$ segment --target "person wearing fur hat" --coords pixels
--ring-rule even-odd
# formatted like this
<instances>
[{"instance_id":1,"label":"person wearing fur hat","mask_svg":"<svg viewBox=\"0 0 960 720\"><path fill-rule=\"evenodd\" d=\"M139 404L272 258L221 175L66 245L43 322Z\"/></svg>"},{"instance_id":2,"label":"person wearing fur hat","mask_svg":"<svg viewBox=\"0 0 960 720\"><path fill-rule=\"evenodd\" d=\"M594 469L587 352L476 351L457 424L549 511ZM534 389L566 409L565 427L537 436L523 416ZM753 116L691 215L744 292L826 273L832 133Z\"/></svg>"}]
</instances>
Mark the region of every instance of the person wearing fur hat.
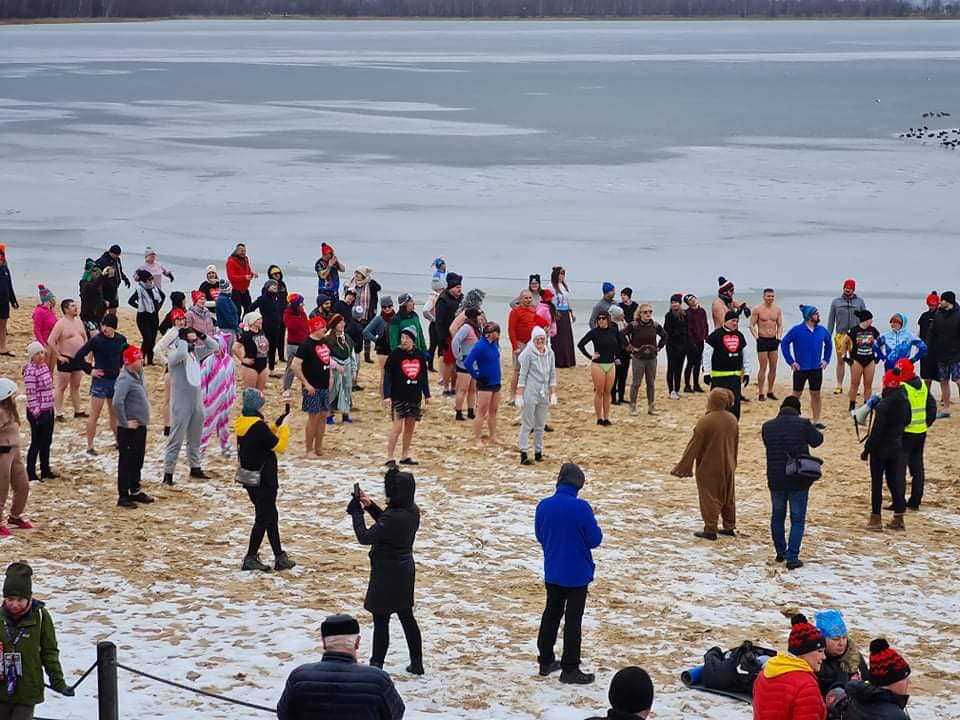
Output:
<instances>
[{"instance_id":1,"label":"person wearing fur hat","mask_svg":"<svg viewBox=\"0 0 960 720\"><path fill-rule=\"evenodd\" d=\"M739 313L734 310L728 310L723 324L706 337L703 358L704 381L713 388L721 387L730 390L733 395L733 403L730 410L739 421L743 388L749 384L751 369L750 357L748 352L746 339L739 330Z\"/></svg>"},{"instance_id":2,"label":"person wearing fur hat","mask_svg":"<svg viewBox=\"0 0 960 720\"><path fill-rule=\"evenodd\" d=\"M170 282L174 282L174 277L173 273L162 265L157 258L157 252L151 247L146 247L144 255L144 262L136 269L145 271L149 273L153 279L154 287L162 291L163 280L165 276Z\"/></svg>"},{"instance_id":3,"label":"person wearing fur hat","mask_svg":"<svg viewBox=\"0 0 960 720\"><path fill-rule=\"evenodd\" d=\"M0 378L0 448L6 448L5 452L0 453L0 539L11 536L6 521L21 529L32 529L32 524L23 516L30 491L29 483L20 452L20 418L16 402L17 386L15 382L7 378ZM5 516L6 500L12 491L12 503L9 516Z\"/></svg>"},{"instance_id":4,"label":"person wearing fur hat","mask_svg":"<svg viewBox=\"0 0 960 720\"><path fill-rule=\"evenodd\" d=\"M315 263L314 268L318 278L318 295L325 294L333 298L339 298L340 280L340 273L345 271L345 266L336 255L334 248L324 241L321 245L321 255ZM317 305L321 304L318 298Z\"/></svg>"},{"instance_id":5,"label":"person wearing fur hat","mask_svg":"<svg viewBox=\"0 0 960 720\"><path fill-rule=\"evenodd\" d=\"M136 321L142 340L142 351L148 365L153 365L154 357L154 351L160 322L159 313L165 298L164 293L154 285L154 277L150 272L144 269L137 269L134 277L136 284L135 290L128 300L129 305L137 310Z\"/></svg>"},{"instance_id":6,"label":"person wearing fur hat","mask_svg":"<svg viewBox=\"0 0 960 720\"><path fill-rule=\"evenodd\" d=\"M581 672L581 626L589 585L594 580L595 570L592 551L601 545L603 534L589 503L577 495L585 483L585 476L580 467L573 463L563 463L558 474L555 494L538 502L535 516L535 535L543 550L546 602L537 637L539 674L544 677L560 670L560 682L567 684L590 684L595 680L594 674ZM562 658L557 662L554 649L561 619L564 623Z\"/></svg>"},{"instance_id":7,"label":"person wearing fur hat","mask_svg":"<svg viewBox=\"0 0 960 720\"><path fill-rule=\"evenodd\" d=\"M819 687L817 676L824 659L825 640L821 632L800 613L792 617L787 653L781 653L770 659L757 677L753 689L753 720L825 720L827 716L826 706Z\"/></svg>"},{"instance_id":8,"label":"person wearing fur hat","mask_svg":"<svg viewBox=\"0 0 960 720\"><path fill-rule=\"evenodd\" d=\"M690 477L695 475L704 530L693 533L696 537L716 542L719 534L732 537L736 535L735 475L737 464L739 437L739 422L730 410L734 401L733 394L728 388L714 387L708 395L706 412L697 423L683 455L670 473L677 477ZM722 518L722 529L718 529L718 518Z\"/></svg>"},{"instance_id":9,"label":"person wearing fur hat","mask_svg":"<svg viewBox=\"0 0 960 720\"><path fill-rule=\"evenodd\" d=\"M691 293L683 296L686 307L688 338L687 355L684 370L684 393L703 393L704 390L700 383L700 379L706 338L709 334L708 318L705 310L700 303L699 298Z\"/></svg>"},{"instance_id":10,"label":"person wearing fur hat","mask_svg":"<svg viewBox=\"0 0 960 720\"><path fill-rule=\"evenodd\" d=\"M609 309L613 302L615 295L615 285L608 281L602 283L602 297L593 307L588 323L589 329L594 329L597 325L597 317L602 313L609 315Z\"/></svg>"},{"instance_id":11,"label":"person wearing fur hat","mask_svg":"<svg viewBox=\"0 0 960 720\"><path fill-rule=\"evenodd\" d=\"M902 439L904 461L911 474L911 490L905 506L912 510L918 510L924 493L925 483L924 449L928 429L937 420L937 403L922 379L916 376L915 367L911 360L903 358L898 360L895 367L900 373L901 387L906 395L911 409L911 420L905 429Z\"/></svg>"},{"instance_id":12,"label":"person wearing fur hat","mask_svg":"<svg viewBox=\"0 0 960 720\"><path fill-rule=\"evenodd\" d=\"M957 305L956 294L952 291L945 291L940 296L939 308L933 319L930 331L930 351L937 364L937 375L940 382L942 409L939 418L950 418L951 398L951 380L957 385L958 393L960 393L960 309Z\"/></svg>"},{"instance_id":13,"label":"person wearing fur hat","mask_svg":"<svg viewBox=\"0 0 960 720\"><path fill-rule=\"evenodd\" d=\"M815 624L824 636L825 644L825 656L820 669L817 674L821 692L826 697L833 689L845 687L848 682L868 678L868 668L865 660L850 637L842 614L836 610L826 610L815 614Z\"/></svg>"},{"instance_id":14,"label":"person wearing fur hat","mask_svg":"<svg viewBox=\"0 0 960 720\"><path fill-rule=\"evenodd\" d=\"M934 319L939 308L940 299L937 291L931 291L925 299L926 309L918 318L918 337L925 345L927 351L920 361L920 376L929 389L933 381L937 380L937 367L936 360L929 351L931 331Z\"/></svg>"},{"instance_id":15,"label":"person wearing fur hat","mask_svg":"<svg viewBox=\"0 0 960 720\"><path fill-rule=\"evenodd\" d=\"M357 541L362 545L371 547L369 554L371 569L363 607L373 616L374 627L373 646L369 666L383 668L389 645L389 627L391 615L396 614L401 622L408 647L410 662L406 669L411 674L424 675L421 633L413 612L416 574L413 547L420 522L420 511L415 502L416 485L414 476L393 466L387 470L384 479L384 492L388 504L383 510L362 490L351 498L347 511L351 516ZM375 523L367 528L364 516L366 510ZM425 365L423 358L417 358L421 364Z\"/></svg>"},{"instance_id":16,"label":"person wearing fur hat","mask_svg":"<svg viewBox=\"0 0 960 720\"><path fill-rule=\"evenodd\" d=\"M632 720L649 718L654 700L654 686L648 673L643 669L634 665L619 669L612 679L608 693L610 708L605 716L588 718L587 720Z\"/></svg>"},{"instance_id":17,"label":"person wearing fur hat","mask_svg":"<svg viewBox=\"0 0 960 720\"><path fill-rule=\"evenodd\" d=\"M869 462L871 478L871 515L866 529L876 531L883 531L881 514L884 478L889 489L893 502L894 518L886 528L901 531L905 530L904 515L906 509L905 486L905 459L903 453L903 436L912 419L911 406L904 391L900 387L901 379L899 370L895 369L884 374L881 400L875 408L872 429L864 444L861 459Z\"/></svg>"},{"instance_id":18,"label":"person wearing fur hat","mask_svg":"<svg viewBox=\"0 0 960 720\"><path fill-rule=\"evenodd\" d=\"M557 403L557 380L554 354L548 343L546 332L540 327L534 327L531 338L519 356L519 377L515 397L516 406L521 410L521 423L519 439L520 464L529 465L543 460L543 439L550 405ZM529 442L531 431L534 436L534 457L532 461L528 456Z\"/></svg>"},{"instance_id":19,"label":"person wearing fur hat","mask_svg":"<svg viewBox=\"0 0 960 720\"><path fill-rule=\"evenodd\" d=\"M53 293L40 283L38 287L39 302L33 311L32 318L34 337L44 347L46 360L52 374L56 366L57 360L57 353L49 346L49 337L58 320L56 312L56 298Z\"/></svg>"},{"instance_id":20,"label":"person wearing fur hat","mask_svg":"<svg viewBox=\"0 0 960 720\"><path fill-rule=\"evenodd\" d=\"M718 329L723 326L726 321L726 315L731 311L736 312L738 319L741 315L750 319L751 311L747 304L734 299L735 286L733 282L728 280L721 275L718 279L718 296L714 301L712 307L712 316L714 329Z\"/></svg>"},{"instance_id":21,"label":"person wearing fur hat","mask_svg":"<svg viewBox=\"0 0 960 720\"><path fill-rule=\"evenodd\" d=\"M201 446L204 416L202 397L202 376L201 365L208 356L220 350L216 340L188 327L180 328L178 338L173 341L167 355L167 365L171 381L171 398L170 402L171 426L165 449L163 462L164 472L163 483L168 486L174 484L173 476L182 447L186 441L191 478L211 479L202 469Z\"/></svg>"},{"instance_id":22,"label":"person wearing fur hat","mask_svg":"<svg viewBox=\"0 0 960 720\"><path fill-rule=\"evenodd\" d=\"M429 403L430 393L427 364L422 352L415 347L415 329L408 327L401 330L399 346L393 350L387 359L384 367L383 398L384 402L391 410L392 426L387 438L387 465L396 464L395 453L397 441L402 435L401 456L400 464L417 465L409 453L415 428L422 415L422 403Z\"/></svg>"},{"instance_id":23,"label":"person wearing fur hat","mask_svg":"<svg viewBox=\"0 0 960 720\"><path fill-rule=\"evenodd\" d=\"M0 244L0 355L13 357L13 353L7 349L7 324L10 314L10 308L18 309L19 305L13 288L11 272L8 265L5 245Z\"/></svg>"},{"instance_id":24,"label":"person wearing fur hat","mask_svg":"<svg viewBox=\"0 0 960 720\"><path fill-rule=\"evenodd\" d=\"M856 280L848 277L843 283L841 296L834 299L831 304L828 316L827 333L833 337L836 353L836 378L837 384L834 390L834 395L840 395L844 392L842 388L845 372L845 365L853 362L847 356L851 348L849 333L858 323L855 312L866 310L865 301L856 294Z\"/></svg>"},{"instance_id":25,"label":"person wearing fur hat","mask_svg":"<svg viewBox=\"0 0 960 720\"><path fill-rule=\"evenodd\" d=\"M121 257L122 252L119 245L113 244L95 263L100 269L105 279L102 290L104 300L106 304L106 313L115 315L119 304L118 292L121 281L129 289L131 285L131 281L124 273Z\"/></svg>"},{"instance_id":26,"label":"person wearing fur hat","mask_svg":"<svg viewBox=\"0 0 960 720\"><path fill-rule=\"evenodd\" d=\"M302 411L308 414L305 426L305 457L322 457L322 448L326 425L326 418L331 409L330 400L331 370L331 351L326 339L327 323L322 317L316 316L308 319L309 336L299 345L291 368L302 386Z\"/></svg>"},{"instance_id":27,"label":"person wearing fur hat","mask_svg":"<svg viewBox=\"0 0 960 720\"><path fill-rule=\"evenodd\" d=\"M357 320L364 328L378 313L379 294L382 289L381 285L372 277L372 269L368 266L358 266L353 273L353 277L348 284L348 288L352 289L356 296L356 306L362 308L362 315ZM370 353L372 343L364 339L363 344L363 358L366 363L373 363Z\"/></svg>"},{"instance_id":28,"label":"person wearing fur hat","mask_svg":"<svg viewBox=\"0 0 960 720\"><path fill-rule=\"evenodd\" d=\"M663 327L666 337L667 369L668 397L674 401L680 399L681 380L689 339L686 314L681 305L682 299L682 293L675 293L670 298L670 307L665 316Z\"/></svg>"},{"instance_id":29,"label":"person wearing fur hat","mask_svg":"<svg viewBox=\"0 0 960 720\"><path fill-rule=\"evenodd\" d=\"M31 429L31 440L27 455L26 469L29 480L33 481L57 478L58 476L50 467L50 452L54 431L54 393L53 378L46 360L46 354L41 344L35 340L29 344L27 350L27 363L23 369L24 386L26 397L27 418ZM40 462L40 475L35 471L38 457Z\"/></svg>"},{"instance_id":30,"label":"person wearing fur hat","mask_svg":"<svg viewBox=\"0 0 960 720\"><path fill-rule=\"evenodd\" d=\"M48 347L56 362L55 392L54 397L57 421L64 421L63 409L64 395L69 390L75 418L84 418L88 415L81 410L80 397L80 387L83 375L82 368L82 358L76 356L76 352L83 346L87 339L87 332L83 322L79 317L79 306L73 299L66 299L61 302L62 317L57 321L48 337Z\"/></svg>"},{"instance_id":31,"label":"person wearing fur hat","mask_svg":"<svg viewBox=\"0 0 960 720\"><path fill-rule=\"evenodd\" d=\"M252 303L249 288L252 280L259 277L253 269L248 256L246 246L239 242L233 252L227 259L225 263L227 279L231 287L231 297L237 307L238 314L243 315L247 313Z\"/></svg>"},{"instance_id":32,"label":"person wearing fur hat","mask_svg":"<svg viewBox=\"0 0 960 720\"><path fill-rule=\"evenodd\" d=\"M139 504L150 504L154 500L141 490L141 474L145 456L147 432L150 419L150 406L143 375L143 355L140 349L134 346L128 346L123 353L123 366L116 383L113 402L118 421L117 432L119 454L117 466L118 488L118 507L135 508Z\"/></svg>"},{"instance_id":33,"label":"person wearing fur hat","mask_svg":"<svg viewBox=\"0 0 960 720\"><path fill-rule=\"evenodd\" d=\"M821 393L824 369L829 365L833 348L830 338L830 333L820 325L820 313L816 307L809 305L800 305L803 322L792 327L782 339L780 349L785 361L793 369L793 396L800 398L805 387L809 382L813 420L817 429L824 429L825 425L821 422L822 400Z\"/></svg>"},{"instance_id":34,"label":"person wearing fur hat","mask_svg":"<svg viewBox=\"0 0 960 720\"><path fill-rule=\"evenodd\" d=\"M869 647L869 667L867 680L853 680L846 685L846 693L849 703L845 710L844 720L910 720L905 709L909 699L909 678L912 670L905 659L882 638L872 640Z\"/></svg>"},{"instance_id":35,"label":"person wearing fur hat","mask_svg":"<svg viewBox=\"0 0 960 720\"><path fill-rule=\"evenodd\" d=\"M44 702L44 672L49 680L49 685L56 693L73 698L75 690L66 684L59 656L59 651L53 619L44 602L34 599L32 589L32 568L24 562L13 562L6 569L2 591L3 601L0 613L0 645L3 653L17 656L17 664L7 669L0 683L0 718L15 720L29 720L33 718L35 706Z\"/></svg>"},{"instance_id":36,"label":"person wearing fur hat","mask_svg":"<svg viewBox=\"0 0 960 720\"><path fill-rule=\"evenodd\" d=\"M765 288L762 294L763 302L754 308L750 321L750 330L756 340L756 345L759 369L757 383L759 401L765 401L769 395L764 393L765 382L767 385L770 399L777 400L776 396L773 392L779 355L778 350L783 331L783 316L781 307L775 303L776 296L774 288Z\"/></svg>"},{"instance_id":37,"label":"person wearing fur hat","mask_svg":"<svg viewBox=\"0 0 960 720\"><path fill-rule=\"evenodd\" d=\"M269 341L263 331L263 320L259 310L252 310L243 317L243 329L233 345L233 353L240 363L240 374L244 387L253 387L263 392L266 387L268 376L268 359Z\"/></svg>"},{"instance_id":38,"label":"person wearing fur hat","mask_svg":"<svg viewBox=\"0 0 960 720\"><path fill-rule=\"evenodd\" d=\"M856 401L862 382L863 388L863 398L870 398L873 393L873 382L877 360L881 358L880 345L880 333L873 325L873 314L868 310L859 310L854 313L858 323L848 331L850 349L849 354L852 361L851 368L851 384L849 392L849 412L856 408Z\"/></svg>"},{"instance_id":39,"label":"person wearing fur hat","mask_svg":"<svg viewBox=\"0 0 960 720\"><path fill-rule=\"evenodd\" d=\"M267 422L261 412L265 401L262 392L254 388L245 388L242 397L242 415L235 420L239 467L245 470L258 472L259 482L255 485L245 484L245 488L255 511L254 525L251 530L247 551L241 567L245 571L271 572L271 566L260 561L259 551L265 534L274 554L273 570L282 571L295 567L296 563L290 559L282 547L279 529L279 520L277 507L278 481L277 454L285 451L289 441L290 430L286 411L273 423Z\"/></svg>"}]
</instances>

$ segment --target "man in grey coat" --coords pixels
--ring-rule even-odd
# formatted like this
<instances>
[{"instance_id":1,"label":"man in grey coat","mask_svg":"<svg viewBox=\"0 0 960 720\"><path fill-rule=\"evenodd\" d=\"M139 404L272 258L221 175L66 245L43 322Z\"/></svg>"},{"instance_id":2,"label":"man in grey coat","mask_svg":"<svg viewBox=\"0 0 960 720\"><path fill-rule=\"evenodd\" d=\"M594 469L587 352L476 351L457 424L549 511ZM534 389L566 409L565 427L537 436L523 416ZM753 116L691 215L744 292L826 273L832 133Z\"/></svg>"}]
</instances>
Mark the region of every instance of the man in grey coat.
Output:
<instances>
[{"instance_id":1,"label":"man in grey coat","mask_svg":"<svg viewBox=\"0 0 960 720\"><path fill-rule=\"evenodd\" d=\"M607 313L613 303L615 292L615 287L613 283L609 282L604 282L602 286L603 297L594 305L588 324L590 329L596 328L596 317L602 312Z\"/></svg>"},{"instance_id":2,"label":"man in grey coat","mask_svg":"<svg viewBox=\"0 0 960 720\"><path fill-rule=\"evenodd\" d=\"M841 296L833 300L830 307L827 330L834 339L836 354L836 371L837 385L834 391L835 396L841 394L848 354L852 342L847 333L861 321L856 316L857 312L866 310L864 300L855 294L856 282L854 278L849 278L844 281Z\"/></svg>"},{"instance_id":3,"label":"man in grey coat","mask_svg":"<svg viewBox=\"0 0 960 720\"><path fill-rule=\"evenodd\" d=\"M173 485L173 475L182 446L186 440L191 478L211 479L202 469L200 448L204 417L201 382L201 365L206 358L220 349L217 342L192 328L182 328L178 339L173 342L167 354L167 363L170 376L170 414L171 426L164 457L164 485Z\"/></svg>"},{"instance_id":4,"label":"man in grey coat","mask_svg":"<svg viewBox=\"0 0 960 720\"><path fill-rule=\"evenodd\" d=\"M135 346L128 346L123 353L123 367L116 380L113 401L113 407L117 417L117 441L119 452L117 468L118 482L118 507L136 508L139 503L148 504L155 500L141 490L141 475L145 454L147 430L150 418L150 407L143 376L143 356L140 349Z\"/></svg>"}]
</instances>

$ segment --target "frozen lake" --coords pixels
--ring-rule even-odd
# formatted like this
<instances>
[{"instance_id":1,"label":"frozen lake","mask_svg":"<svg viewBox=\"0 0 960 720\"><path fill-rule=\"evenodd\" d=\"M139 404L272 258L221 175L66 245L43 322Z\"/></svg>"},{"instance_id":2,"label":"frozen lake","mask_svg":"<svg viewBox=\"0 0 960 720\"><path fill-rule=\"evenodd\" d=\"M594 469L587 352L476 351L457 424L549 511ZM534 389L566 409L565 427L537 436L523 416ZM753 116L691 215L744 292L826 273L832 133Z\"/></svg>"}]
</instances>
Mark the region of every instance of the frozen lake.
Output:
<instances>
[{"instance_id":1,"label":"frozen lake","mask_svg":"<svg viewBox=\"0 0 960 720\"><path fill-rule=\"evenodd\" d=\"M257 269L274 262L284 265L294 288L313 296L312 268L321 240L335 244L347 265L370 264L389 291L425 291L429 259L440 253L474 285L507 296L531 272L565 264L577 296L589 302L603 279L634 287L641 298L662 301L677 289L712 296L718 274L733 278L743 291L774 284L793 311L799 299L825 302L846 275L854 275L881 318L900 308L915 318L927 292L955 281L957 248L960 208L956 202L960 152L896 139L907 126L956 127L960 122L960 31L954 22L541 22L247 21L0 27L0 240L8 243L15 272L73 294L83 259L117 241L137 261L144 246L152 244L179 274L177 285L194 287L207 262L221 264L235 242L246 241ZM921 120L926 111L953 111L951 118Z\"/></svg>"}]
</instances>

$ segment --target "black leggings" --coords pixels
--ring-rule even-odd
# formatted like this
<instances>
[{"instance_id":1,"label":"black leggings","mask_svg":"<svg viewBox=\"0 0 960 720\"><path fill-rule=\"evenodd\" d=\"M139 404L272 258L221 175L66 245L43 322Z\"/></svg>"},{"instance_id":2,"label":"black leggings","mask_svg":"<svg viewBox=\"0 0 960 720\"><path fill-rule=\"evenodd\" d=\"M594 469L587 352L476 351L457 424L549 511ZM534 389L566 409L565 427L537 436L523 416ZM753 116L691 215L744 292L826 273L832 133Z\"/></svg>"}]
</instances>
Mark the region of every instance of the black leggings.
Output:
<instances>
[{"instance_id":1,"label":"black leggings","mask_svg":"<svg viewBox=\"0 0 960 720\"><path fill-rule=\"evenodd\" d=\"M905 488L905 458L901 453L889 458L879 458L871 454L870 459L871 485L871 512L875 515L881 514L884 477L891 494L895 513L901 514L906 511Z\"/></svg>"},{"instance_id":2,"label":"black leggings","mask_svg":"<svg viewBox=\"0 0 960 720\"><path fill-rule=\"evenodd\" d=\"M686 347L686 365L684 369L684 388L695 388L700 386L700 376L701 372L704 347L703 343L694 343L692 340Z\"/></svg>"},{"instance_id":3,"label":"black leggings","mask_svg":"<svg viewBox=\"0 0 960 720\"><path fill-rule=\"evenodd\" d=\"M681 388L681 379L684 359L686 355L686 349L684 345L667 343L666 347L668 364L667 365L667 384L669 393L675 391L679 392Z\"/></svg>"},{"instance_id":4,"label":"black leggings","mask_svg":"<svg viewBox=\"0 0 960 720\"><path fill-rule=\"evenodd\" d=\"M906 504L915 509L919 508L923 496L925 483L924 452L926 433L915 434L911 433L903 433L903 448L907 467L910 471L911 477L911 491Z\"/></svg>"},{"instance_id":5,"label":"black leggings","mask_svg":"<svg viewBox=\"0 0 960 720\"><path fill-rule=\"evenodd\" d=\"M278 359L281 364L285 362L284 354L285 346L284 340L285 328L282 324L276 327L264 327L264 332L268 340L268 365L270 372L275 369Z\"/></svg>"},{"instance_id":6,"label":"black leggings","mask_svg":"<svg viewBox=\"0 0 960 720\"><path fill-rule=\"evenodd\" d=\"M630 368L631 354L620 354L621 364L615 367L615 381L611 390L612 400L614 404L623 403L625 398L627 378Z\"/></svg>"},{"instance_id":7,"label":"black leggings","mask_svg":"<svg viewBox=\"0 0 960 720\"><path fill-rule=\"evenodd\" d=\"M434 364L435 355L439 347L439 337L435 322L431 321L428 327L429 344L428 353L428 361L431 366Z\"/></svg>"},{"instance_id":8,"label":"black leggings","mask_svg":"<svg viewBox=\"0 0 960 720\"><path fill-rule=\"evenodd\" d=\"M259 551L265 533L276 557L283 552L280 539L276 501L276 489L263 487L255 488L248 487L247 492L255 508L255 521L251 531L247 555L248 557L255 556Z\"/></svg>"},{"instance_id":9,"label":"black leggings","mask_svg":"<svg viewBox=\"0 0 960 720\"><path fill-rule=\"evenodd\" d=\"M138 312L136 316L136 320L142 339L142 345L141 349L146 360L147 364L153 365L154 355L154 349L157 337L159 324L159 317L157 312L150 313Z\"/></svg>"},{"instance_id":10,"label":"black leggings","mask_svg":"<svg viewBox=\"0 0 960 720\"><path fill-rule=\"evenodd\" d=\"M419 627L411 609L407 609L396 612L401 623L408 647L411 663L416 664L422 663L422 637ZM382 668L389 646L389 636L390 614L373 614L374 628L373 645L370 665Z\"/></svg>"},{"instance_id":11,"label":"black leggings","mask_svg":"<svg viewBox=\"0 0 960 720\"><path fill-rule=\"evenodd\" d=\"M54 413L52 409L48 409L35 416L31 413L27 413L28 420L31 430L31 439L27 455L27 474L30 479L36 478L36 462L39 454L41 476L50 471L50 450L52 442L54 429Z\"/></svg>"}]
</instances>

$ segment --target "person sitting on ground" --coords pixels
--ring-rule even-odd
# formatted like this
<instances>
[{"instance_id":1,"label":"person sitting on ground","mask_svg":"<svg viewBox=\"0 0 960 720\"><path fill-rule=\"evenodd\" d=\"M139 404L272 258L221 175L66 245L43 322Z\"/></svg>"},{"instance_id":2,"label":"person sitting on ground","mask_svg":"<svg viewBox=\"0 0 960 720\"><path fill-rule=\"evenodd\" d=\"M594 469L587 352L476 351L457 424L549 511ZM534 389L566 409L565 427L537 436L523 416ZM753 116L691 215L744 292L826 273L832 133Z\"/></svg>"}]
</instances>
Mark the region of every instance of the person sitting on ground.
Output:
<instances>
[{"instance_id":1,"label":"person sitting on ground","mask_svg":"<svg viewBox=\"0 0 960 720\"><path fill-rule=\"evenodd\" d=\"M381 669L358 664L357 658L360 642L359 623L350 615L334 615L326 618L320 626L324 652L321 662L299 666L291 673L277 707L278 720L355 720L359 718L378 718L382 720L402 720L405 710L404 703L397 692L389 675Z\"/></svg>"},{"instance_id":2,"label":"person sitting on ground","mask_svg":"<svg viewBox=\"0 0 960 720\"><path fill-rule=\"evenodd\" d=\"M637 718L645 719L650 716L654 698L654 689L652 681L648 673L640 667L631 666L620 669L613 677L608 694L608 698L611 706L606 715L589 718L587 720L627 720Z\"/></svg>"},{"instance_id":3,"label":"person sitting on ground","mask_svg":"<svg viewBox=\"0 0 960 720\"><path fill-rule=\"evenodd\" d=\"M864 679L868 674L867 664L853 641L849 636L842 614L836 610L826 610L815 614L815 623L825 638L825 658L817 674L821 692L824 696L836 688L844 688L849 681Z\"/></svg>"},{"instance_id":4,"label":"person sitting on ground","mask_svg":"<svg viewBox=\"0 0 960 720\"><path fill-rule=\"evenodd\" d=\"M58 645L53 620L44 603L33 598L32 589L32 569L26 563L15 562L7 567L2 591L3 603L0 613L0 640L4 651L15 646L19 661L19 671L4 677L0 685L0 717L15 720L33 718L35 705L44 702L44 671L50 681L49 685L55 692L68 697L74 697L74 689L66 684L60 662Z\"/></svg>"},{"instance_id":5,"label":"person sitting on ground","mask_svg":"<svg viewBox=\"0 0 960 720\"><path fill-rule=\"evenodd\" d=\"M825 642L822 633L801 614L795 614L791 620L792 627L788 643L788 654L781 653L770 659L757 677L753 689L753 720L826 720L826 705L820 691L816 674L823 663Z\"/></svg>"},{"instance_id":6,"label":"person sitting on ground","mask_svg":"<svg viewBox=\"0 0 960 720\"><path fill-rule=\"evenodd\" d=\"M887 640L879 638L870 642L870 655L868 681L856 680L849 682L846 687L846 695L849 700L844 716L845 720L910 720L905 710L909 698L909 677L911 673L911 667L898 652L889 646Z\"/></svg>"}]
</instances>

